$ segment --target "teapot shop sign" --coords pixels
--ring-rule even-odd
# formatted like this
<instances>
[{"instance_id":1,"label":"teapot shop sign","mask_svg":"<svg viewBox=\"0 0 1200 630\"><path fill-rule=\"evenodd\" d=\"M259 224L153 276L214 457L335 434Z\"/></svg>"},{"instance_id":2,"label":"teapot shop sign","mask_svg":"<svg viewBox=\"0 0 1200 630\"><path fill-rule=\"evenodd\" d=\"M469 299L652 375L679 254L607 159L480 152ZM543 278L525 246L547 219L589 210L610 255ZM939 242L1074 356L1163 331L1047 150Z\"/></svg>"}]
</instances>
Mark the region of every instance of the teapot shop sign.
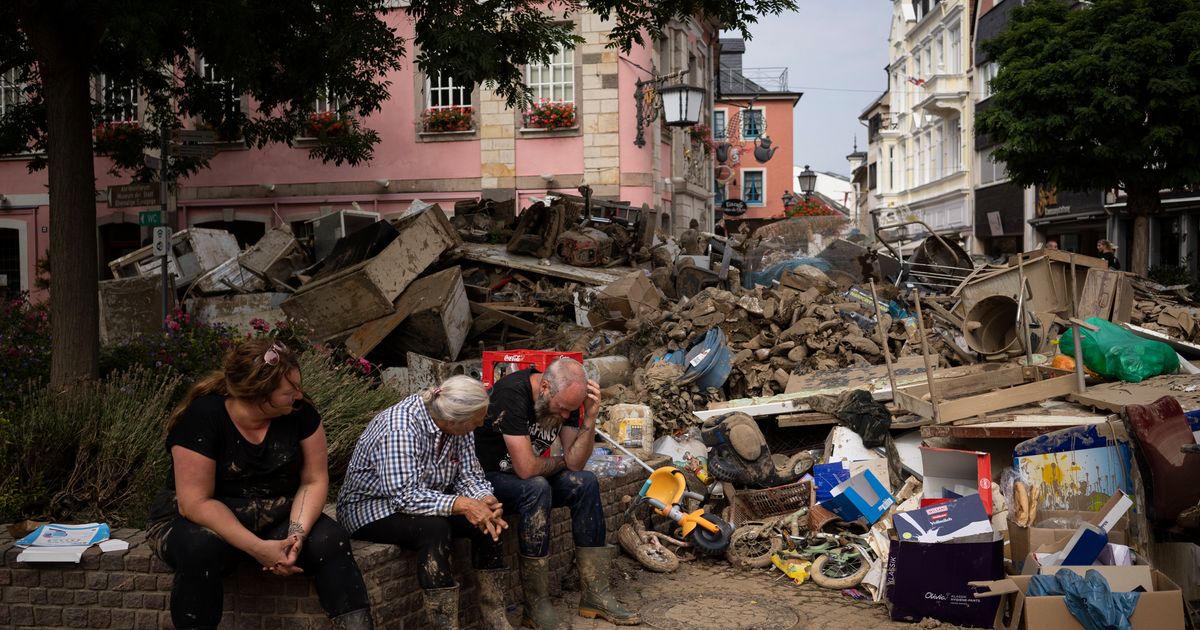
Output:
<instances>
[{"instance_id":1,"label":"teapot shop sign","mask_svg":"<svg viewBox=\"0 0 1200 630\"><path fill-rule=\"evenodd\" d=\"M730 216L739 216L747 212L748 208L746 202L741 199L732 198L730 199L726 199L722 204L722 209L725 215Z\"/></svg>"}]
</instances>

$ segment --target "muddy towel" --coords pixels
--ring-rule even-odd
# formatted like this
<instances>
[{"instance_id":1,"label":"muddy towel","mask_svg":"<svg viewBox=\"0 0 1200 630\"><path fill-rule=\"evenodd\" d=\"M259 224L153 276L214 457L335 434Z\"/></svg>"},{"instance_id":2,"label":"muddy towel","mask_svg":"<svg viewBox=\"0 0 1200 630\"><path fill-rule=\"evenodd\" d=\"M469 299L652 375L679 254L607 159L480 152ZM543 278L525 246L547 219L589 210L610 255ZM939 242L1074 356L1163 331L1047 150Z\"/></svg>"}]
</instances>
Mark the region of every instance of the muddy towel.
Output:
<instances>
[{"instance_id":1,"label":"muddy towel","mask_svg":"<svg viewBox=\"0 0 1200 630\"><path fill-rule=\"evenodd\" d=\"M1068 609L1076 620L1088 630L1131 630L1130 620L1140 596L1139 592L1111 593L1107 580L1095 570L1088 570L1084 578L1069 569L1061 569L1054 575L1038 575L1032 577L1027 596L1063 596Z\"/></svg>"}]
</instances>

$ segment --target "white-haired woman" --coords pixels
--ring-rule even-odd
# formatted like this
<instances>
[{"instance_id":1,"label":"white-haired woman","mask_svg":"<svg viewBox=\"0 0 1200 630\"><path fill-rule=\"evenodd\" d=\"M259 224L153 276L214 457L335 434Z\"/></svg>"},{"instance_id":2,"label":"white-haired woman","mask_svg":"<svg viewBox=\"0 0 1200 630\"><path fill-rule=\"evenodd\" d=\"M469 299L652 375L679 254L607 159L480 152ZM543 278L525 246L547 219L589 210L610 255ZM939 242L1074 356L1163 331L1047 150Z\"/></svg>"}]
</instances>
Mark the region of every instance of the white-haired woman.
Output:
<instances>
[{"instance_id":1,"label":"white-haired woman","mask_svg":"<svg viewBox=\"0 0 1200 630\"><path fill-rule=\"evenodd\" d=\"M457 630L459 591L450 571L451 537L469 537L472 541L472 561L480 577L480 606L486 629L510 630L503 599L504 557L499 541L501 530L508 527L502 517L502 509L482 471L475 452L472 431L484 422L489 397L482 383L465 376L453 376L440 385L411 396L374 417L358 440L338 499L338 518L353 538L401 546L418 552L417 574L432 627Z\"/></svg>"}]
</instances>

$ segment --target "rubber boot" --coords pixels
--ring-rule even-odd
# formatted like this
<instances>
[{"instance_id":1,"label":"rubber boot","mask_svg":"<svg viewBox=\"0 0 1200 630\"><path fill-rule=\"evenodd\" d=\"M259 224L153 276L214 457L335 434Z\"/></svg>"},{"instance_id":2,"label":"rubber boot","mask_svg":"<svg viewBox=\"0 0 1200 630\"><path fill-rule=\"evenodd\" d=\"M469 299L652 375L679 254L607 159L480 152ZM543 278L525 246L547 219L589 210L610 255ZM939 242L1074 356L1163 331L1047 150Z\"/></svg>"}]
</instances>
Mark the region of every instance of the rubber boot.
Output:
<instances>
[{"instance_id":1,"label":"rubber boot","mask_svg":"<svg viewBox=\"0 0 1200 630\"><path fill-rule=\"evenodd\" d=\"M331 619L333 626L336 630L374 630L373 620L369 608L365 608L345 613Z\"/></svg>"},{"instance_id":2,"label":"rubber boot","mask_svg":"<svg viewBox=\"0 0 1200 630\"><path fill-rule=\"evenodd\" d=\"M641 621L638 614L624 608L610 592L610 579L614 546L603 547L577 547L575 551L583 589L579 606L579 615L588 618L602 618L615 625L638 625Z\"/></svg>"},{"instance_id":3,"label":"rubber boot","mask_svg":"<svg viewBox=\"0 0 1200 630\"><path fill-rule=\"evenodd\" d=\"M502 569L498 570L479 570L475 573L478 575L480 598L480 609L482 621L482 627L486 630L512 630L506 614L504 582L507 575L507 570Z\"/></svg>"},{"instance_id":4,"label":"rubber boot","mask_svg":"<svg viewBox=\"0 0 1200 630\"><path fill-rule=\"evenodd\" d=\"M534 558L521 555L520 559L521 579L525 602L522 625L539 630L559 630L560 624L558 616L549 598L549 557Z\"/></svg>"},{"instance_id":5,"label":"rubber boot","mask_svg":"<svg viewBox=\"0 0 1200 630\"><path fill-rule=\"evenodd\" d=\"M431 625L428 627L440 630L459 630L459 586L424 590L423 595L426 611Z\"/></svg>"}]
</instances>

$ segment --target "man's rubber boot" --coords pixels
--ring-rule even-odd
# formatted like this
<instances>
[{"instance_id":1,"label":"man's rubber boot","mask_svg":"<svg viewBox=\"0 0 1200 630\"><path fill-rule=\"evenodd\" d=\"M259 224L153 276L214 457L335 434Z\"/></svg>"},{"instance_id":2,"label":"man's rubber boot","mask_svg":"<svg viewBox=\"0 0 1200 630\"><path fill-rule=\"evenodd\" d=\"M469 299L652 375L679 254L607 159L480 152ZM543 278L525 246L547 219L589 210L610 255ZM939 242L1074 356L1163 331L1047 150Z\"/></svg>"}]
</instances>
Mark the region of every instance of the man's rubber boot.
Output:
<instances>
[{"instance_id":1,"label":"man's rubber boot","mask_svg":"<svg viewBox=\"0 0 1200 630\"><path fill-rule=\"evenodd\" d=\"M423 596L427 615L431 624L429 627L439 630L459 630L459 586L423 590Z\"/></svg>"},{"instance_id":2,"label":"man's rubber boot","mask_svg":"<svg viewBox=\"0 0 1200 630\"><path fill-rule=\"evenodd\" d=\"M521 555L520 559L521 579L525 602L522 625L539 630L559 630L560 626L559 618L550 600L548 592L549 576L549 557L534 558Z\"/></svg>"},{"instance_id":3,"label":"man's rubber boot","mask_svg":"<svg viewBox=\"0 0 1200 630\"><path fill-rule=\"evenodd\" d=\"M336 630L374 630L373 620L369 608L365 608L345 613L331 619L333 626Z\"/></svg>"},{"instance_id":4,"label":"man's rubber boot","mask_svg":"<svg viewBox=\"0 0 1200 630\"><path fill-rule=\"evenodd\" d=\"M624 608L610 592L610 576L615 547L610 546L602 547L577 547L575 551L583 589L579 606L579 615L586 618L602 618L615 625L638 625L641 621L638 614Z\"/></svg>"},{"instance_id":5,"label":"man's rubber boot","mask_svg":"<svg viewBox=\"0 0 1200 630\"><path fill-rule=\"evenodd\" d=\"M480 598L480 609L482 621L482 627L486 630L512 630L506 614L506 609L504 595L505 591L504 586L508 572L505 568L498 570L479 570L475 573L478 575Z\"/></svg>"}]
</instances>

